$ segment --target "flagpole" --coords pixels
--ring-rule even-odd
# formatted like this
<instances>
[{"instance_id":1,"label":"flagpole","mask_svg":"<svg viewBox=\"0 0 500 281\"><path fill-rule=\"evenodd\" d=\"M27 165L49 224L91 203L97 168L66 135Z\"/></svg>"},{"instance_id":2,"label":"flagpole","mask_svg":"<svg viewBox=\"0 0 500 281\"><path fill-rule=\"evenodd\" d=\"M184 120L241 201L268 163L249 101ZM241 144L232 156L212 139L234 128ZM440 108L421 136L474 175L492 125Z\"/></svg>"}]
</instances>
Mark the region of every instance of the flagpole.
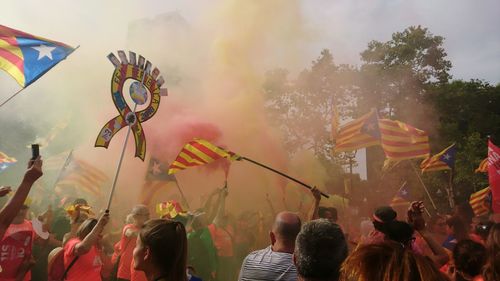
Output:
<instances>
[{"instance_id":1,"label":"flagpole","mask_svg":"<svg viewBox=\"0 0 500 281\"><path fill-rule=\"evenodd\" d=\"M68 165L72 155L73 151L73 149L72 149L66 158L66 159L63 165L58 174L58 176L55 181L53 185L54 190L57 184L60 180L63 173L66 169Z\"/></svg>"},{"instance_id":2,"label":"flagpole","mask_svg":"<svg viewBox=\"0 0 500 281\"><path fill-rule=\"evenodd\" d=\"M31 85L36 81L31 81L33 82L25 87L22 87L21 89L16 92L6 100L0 104L0 108L7 103L16 96L20 93L25 89ZM74 52L74 51L80 47L79 45L69 52L63 60ZM61 62L62 60L60 60L60 61L47 70L47 71L51 69ZM40 75L39 79L41 77Z\"/></svg>"},{"instance_id":3,"label":"flagpole","mask_svg":"<svg viewBox=\"0 0 500 281\"><path fill-rule=\"evenodd\" d=\"M311 190L314 188L311 186L288 175L283 173L263 164L253 160L246 157L241 156L238 160L245 160L264 168L269 170L280 175L301 185ZM321 195L325 197L325 198L329 198L329 195L322 192L321 191Z\"/></svg>"},{"instance_id":4,"label":"flagpole","mask_svg":"<svg viewBox=\"0 0 500 281\"><path fill-rule=\"evenodd\" d=\"M175 181L176 187L177 187L179 191L183 201L184 201L184 203L189 210L190 208L190 207L186 198L179 184L178 183L177 179L174 175Z\"/></svg>"},{"instance_id":5,"label":"flagpole","mask_svg":"<svg viewBox=\"0 0 500 281\"><path fill-rule=\"evenodd\" d=\"M412 168L417 176L429 199L435 210L437 210L437 208L433 200L428 191L428 190L419 174L414 165L411 161L409 161Z\"/></svg>"},{"instance_id":6,"label":"flagpole","mask_svg":"<svg viewBox=\"0 0 500 281\"><path fill-rule=\"evenodd\" d=\"M449 172L449 186L447 190L448 192L448 198L450 206L450 208L453 208L455 204L454 203L454 198L453 181L453 177L454 175L453 170L455 169L451 168Z\"/></svg>"}]
</instances>

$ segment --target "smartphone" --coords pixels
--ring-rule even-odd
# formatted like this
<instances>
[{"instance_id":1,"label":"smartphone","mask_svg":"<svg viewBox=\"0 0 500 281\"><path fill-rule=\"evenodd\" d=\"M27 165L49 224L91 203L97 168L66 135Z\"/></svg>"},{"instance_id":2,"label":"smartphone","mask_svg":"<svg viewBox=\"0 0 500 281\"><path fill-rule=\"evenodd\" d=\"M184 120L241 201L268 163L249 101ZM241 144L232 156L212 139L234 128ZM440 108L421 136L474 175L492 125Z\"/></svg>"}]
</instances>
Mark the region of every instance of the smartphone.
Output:
<instances>
[{"instance_id":1,"label":"smartphone","mask_svg":"<svg viewBox=\"0 0 500 281\"><path fill-rule=\"evenodd\" d=\"M32 152L32 156L31 160L35 160L39 155L39 144L32 144L31 147Z\"/></svg>"}]
</instances>

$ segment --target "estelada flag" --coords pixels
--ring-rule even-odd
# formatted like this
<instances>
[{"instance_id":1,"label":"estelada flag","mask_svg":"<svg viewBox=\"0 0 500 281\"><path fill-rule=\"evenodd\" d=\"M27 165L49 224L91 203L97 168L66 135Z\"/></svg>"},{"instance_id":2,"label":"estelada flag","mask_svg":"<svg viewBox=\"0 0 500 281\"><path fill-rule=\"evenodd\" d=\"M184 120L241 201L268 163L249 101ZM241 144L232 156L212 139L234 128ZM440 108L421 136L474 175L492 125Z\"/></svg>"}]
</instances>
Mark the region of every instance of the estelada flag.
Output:
<instances>
[{"instance_id":1,"label":"estelada flag","mask_svg":"<svg viewBox=\"0 0 500 281\"><path fill-rule=\"evenodd\" d=\"M36 36L1 25L0 26L0 67L14 78L21 87L26 87L35 81L74 51L74 48L62 43Z\"/></svg>"},{"instance_id":2,"label":"estelada flag","mask_svg":"<svg viewBox=\"0 0 500 281\"><path fill-rule=\"evenodd\" d=\"M364 148L380 144L380 134L377 114L376 110L373 110L368 113L340 127L340 129L333 136L336 140L334 151L337 152L353 151L362 148Z\"/></svg>"},{"instance_id":3,"label":"estelada flag","mask_svg":"<svg viewBox=\"0 0 500 281\"><path fill-rule=\"evenodd\" d=\"M488 144L488 175L492 196L492 209L494 213L500 213L500 148L496 147L489 139Z\"/></svg>"},{"instance_id":4,"label":"estelada flag","mask_svg":"<svg viewBox=\"0 0 500 281\"><path fill-rule=\"evenodd\" d=\"M478 167L475 171L475 173L481 173L479 172L486 173L488 172L488 158L486 158L482 160Z\"/></svg>"},{"instance_id":5,"label":"estelada flag","mask_svg":"<svg viewBox=\"0 0 500 281\"><path fill-rule=\"evenodd\" d=\"M207 164L223 158L230 160L237 160L241 157L234 153L223 148L217 146L213 144L206 140L200 139L195 139L191 141L184 146L175 160L169 167L168 174L173 174L181 170L183 170L189 167L193 167Z\"/></svg>"},{"instance_id":6,"label":"estelada flag","mask_svg":"<svg viewBox=\"0 0 500 281\"><path fill-rule=\"evenodd\" d=\"M405 181L396 194L393 198L390 204L390 206L394 207L399 206L408 206L410 203L410 198L411 198L408 186L407 185L407 181L406 183Z\"/></svg>"},{"instance_id":7,"label":"estelada flag","mask_svg":"<svg viewBox=\"0 0 500 281\"><path fill-rule=\"evenodd\" d=\"M380 130L381 140L381 144L387 158L393 160L402 160L416 158L424 158L429 157L430 151L429 141L427 133L425 131L415 128L410 125L399 121L386 119L379 119L378 125Z\"/></svg>"},{"instance_id":8,"label":"estelada flag","mask_svg":"<svg viewBox=\"0 0 500 281\"><path fill-rule=\"evenodd\" d=\"M490 194L490 187L485 188L470 195L469 204L470 204L476 216L480 216L488 214L490 209L489 206L488 197Z\"/></svg>"},{"instance_id":9,"label":"estelada flag","mask_svg":"<svg viewBox=\"0 0 500 281\"><path fill-rule=\"evenodd\" d=\"M421 163L420 167L423 172L445 170L449 170L454 168L456 149L455 144L451 145L439 153L431 157L426 159Z\"/></svg>"}]
</instances>

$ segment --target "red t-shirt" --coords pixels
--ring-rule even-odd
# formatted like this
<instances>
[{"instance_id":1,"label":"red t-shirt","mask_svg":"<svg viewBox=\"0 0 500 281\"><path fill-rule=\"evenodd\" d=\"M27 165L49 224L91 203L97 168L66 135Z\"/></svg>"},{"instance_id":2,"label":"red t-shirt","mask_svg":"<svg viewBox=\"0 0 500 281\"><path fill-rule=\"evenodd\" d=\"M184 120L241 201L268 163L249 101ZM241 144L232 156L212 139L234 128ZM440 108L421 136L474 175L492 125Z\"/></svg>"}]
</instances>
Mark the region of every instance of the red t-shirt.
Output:
<instances>
[{"instance_id":1,"label":"red t-shirt","mask_svg":"<svg viewBox=\"0 0 500 281\"><path fill-rule=\"evenodd\" d=\"M136 231L139 229L133 224L128 224L123 227L121 239L119 243L119 249L121 253L120 262L117 272L117 277L122 279L131 280L136 280L140 281L142 280L146 281L147 280L144 273L133 270L133 251L136 245L137 237L133 236L129 238L125 236L125 232L129 229Z\"/></svg>"},{"instance_id":2,"label":"red t-shirt","mask_svg":"<svg viewBox=\"0 0 500 281\"><path fill-rule=\"evenodd\" d=\"M207 225L208 226L214 245L217 250L217 255L220 257L232 257L234 253L233 252L233 245L232 238L234 233L232 227L229 225L225 228L218 227L214 224Z\"/></svg>"},{"instance_id":3,"label":"red t-shirt","mask_svg":"<svg viewBox=\"0 0 500 281\"><path fill-rule=\"evenodd\" d=\"M7 230L0 244L0 265L2 269L0 273L0 280L7 281L15 280L19 270L24 260L31 258L33 241L35 234L32 225L30 221L24 220L24 222L20 224L11 224ZM28 271L23 280L30 280L32 275Z\"/></svg>"},{"instance_id":4,"label":"red t-shirt","mask_svg":"<svg viewBox=\"0 0 500 281\"><path fill-rule=\"evenodd\" d=\"M68 272L66 280L69 281L83 281L90 280L101 281L101 275L100 275L103 264L99 252L94 245L86 254L79 256L77 261L73 265ZM75 247L81 240L77 238L73 238L68 241L64 247L64 263L66 269L76 256L74 254Z\"/></svg>"}]
</instances>

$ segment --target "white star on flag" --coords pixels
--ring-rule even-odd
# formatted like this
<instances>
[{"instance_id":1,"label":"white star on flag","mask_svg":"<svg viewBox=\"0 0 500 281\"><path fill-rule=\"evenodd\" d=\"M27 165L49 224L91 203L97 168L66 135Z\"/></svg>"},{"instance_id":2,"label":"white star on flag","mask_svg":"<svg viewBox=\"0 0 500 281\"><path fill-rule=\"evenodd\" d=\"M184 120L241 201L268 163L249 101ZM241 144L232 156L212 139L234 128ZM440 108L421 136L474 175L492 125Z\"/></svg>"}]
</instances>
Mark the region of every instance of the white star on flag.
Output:
<instances>
[{"instance_id":1,"label":"white star on flag","mask_svg":"<svg viewBox=\"0 0 500 281\"><path fill-rule=\"evenodd\" d=\"M160 166L161 164L155 161L153 162L152 173L154 175L159 175L161 172Z\"/></svg>"},{"instance_id":2,"label":"white star on flag","mask_svg":"<svg viewBox=\"0 0 500 281\"><path fill-rule=\"evenodd\" d=\"M56 47L52 47L44 45L41 45L37 47L32 47L30 48L34 49L39 52L38 55L38 60L43 59L41 58L47 57L51 60L53 60L52 53L52 51L56 49Z\"/></svg>"},{"instance_id":3,"label":"white star on flag","mask_svg":"<svg viewBox=\"0 0 500 281\"><path fill-rule=\"evenodd\" d=\"M452 157L448 154L446 154L442 157L446 160L448 160Z\"/></svg>"}]
</instances>

